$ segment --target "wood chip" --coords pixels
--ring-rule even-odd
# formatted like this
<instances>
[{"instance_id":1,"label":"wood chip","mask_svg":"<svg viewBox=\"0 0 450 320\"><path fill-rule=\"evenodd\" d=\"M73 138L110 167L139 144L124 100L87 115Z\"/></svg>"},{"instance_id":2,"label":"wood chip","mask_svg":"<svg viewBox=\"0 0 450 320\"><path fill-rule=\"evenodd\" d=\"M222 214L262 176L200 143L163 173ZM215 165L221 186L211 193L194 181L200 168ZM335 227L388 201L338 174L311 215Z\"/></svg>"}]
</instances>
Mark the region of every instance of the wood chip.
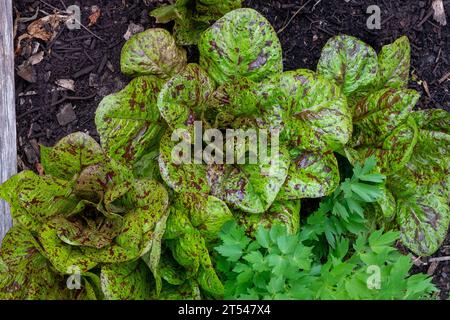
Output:
<instances>
[{"instance_id":1,"label":"wood chip","mask_svg":"<svg viewBox=\"0 0 450 320\"><path fill-rule=\"evenodd\" d=\"M426 81L424 80L422 84L426 93L429 98L431 98L431 97L428 85Z\"/></svg>"},{"instance_id":2,"label":"wood chip","mask_svg":"<svg viewBox=\"0 0 450 320\"><path fill-rule=\"evenodd\" d=\"M55 81L55 84L64 89L71 90L71 91L75 91L74 84L74 80L70 79L59 79Z\"/></svg>"},{"instance_id":3,"label":"wood chip","mask_svg":"<svg viewBox=\"0 0 450 320\"><path fill-rule=\"evenodd\" d=\"M101 14L101 11L99 7L95 5L94 4L91 8L91 14L88 18L89 22L88 27L92 26L96 24L97 24L97 20L98 20Z\"/></svg>"},{"instance_id":4,"label":"wood chip","mask_svg":"<svg viewBox=\"0 0 450 320\"><path fill-rule=\"evenodd\" d=\"M23 63L18 67L17 74L19 76L23 79L31 83L35 83L37 78L36 77L36 73L33 67L26 61Z\"/></svg>"},{"instance_id":5,"label":"wood chip","mask_svg":"<svg viewBox=\"0 0 450 320\"><path fill-rule=\"evenodd\" d=\"M35 65L39 63L43 60L44 55L44 51L41 51L33 55L28 59L28 63L31 65Z\"/></svg>"},{"instance_id":6,"label":"wood chip","mask_svg":"<svg viewBox=\"0 0 450 320\"><path fill-rule=\"evenodd\" d=\"M129 40L133 35L137 33L145 31L143 26L139 24L134 24L132 21L129 25L127 30L123 37L124 37L125 40Z\"/></svg>"},{"instance_id":7,"label":"wood chip","mask_svg":"<svg viewBox=\"0 0 450 320\"><path fill-rule=\"evenodd\" d=\"M431 263L427 271L427 274L431 276L432 275L433 275L439 263L438 261L435 261Z\"/></svg>"},{"instance_id":8,"label":"wood chip","mask_svg":"<svg viewBox=\"0 0 450 320\"><path fill-rule=\"evenodd\" d=\"M447 24L446 17L445 9L442 0L433 0L432 7L434 12L433 16L434 20L438 22L441 26L445 26Z\"/></svg>"}]
</instances>

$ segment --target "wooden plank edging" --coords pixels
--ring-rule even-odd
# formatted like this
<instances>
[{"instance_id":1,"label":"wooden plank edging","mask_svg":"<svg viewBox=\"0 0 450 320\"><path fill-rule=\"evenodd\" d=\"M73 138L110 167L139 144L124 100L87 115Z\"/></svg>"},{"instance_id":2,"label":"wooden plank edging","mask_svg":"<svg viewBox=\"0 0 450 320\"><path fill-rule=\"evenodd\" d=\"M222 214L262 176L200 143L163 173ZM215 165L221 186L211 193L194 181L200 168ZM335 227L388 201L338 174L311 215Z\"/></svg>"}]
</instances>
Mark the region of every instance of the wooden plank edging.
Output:
<instances>
[{"instance_id":1,"label":"wooden plank edging","mask_svg":"<svg viewBox=\"0 0 450 320\"><path fill-rule=\"evenodd\" d=\"M12 0L0 0L0 20L1 24L0 33L0 184L17 172L17 156L16 133L15 98L14 89L14 51L13 32L12 9ZM0 243L6 233L12 225L9 205L0 199Z\"/></svg>"}]
</instances>

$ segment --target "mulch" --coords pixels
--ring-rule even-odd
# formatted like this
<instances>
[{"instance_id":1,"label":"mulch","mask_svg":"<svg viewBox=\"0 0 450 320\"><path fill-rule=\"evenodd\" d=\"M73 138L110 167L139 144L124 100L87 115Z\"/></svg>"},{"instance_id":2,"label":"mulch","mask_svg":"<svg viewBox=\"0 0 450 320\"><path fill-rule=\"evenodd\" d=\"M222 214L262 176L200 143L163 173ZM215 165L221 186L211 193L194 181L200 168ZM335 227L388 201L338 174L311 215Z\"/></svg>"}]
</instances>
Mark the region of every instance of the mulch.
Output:
<instances>
[{"instance_id":1,"label":"mulch","mask_svg":"<svg viewBox=\"0 0 450 320\"><path fill-rule=\"evenodd\" d=\"M63 27L53 41L24 41L21 55L16 56L16 68L32 54L44 50L44 59L32 68L33 82L26 81L16 74L16 106L17 118L19 170L34 169L39 157L38 144L52 145L67 134L78 131L87 132L98 140L94 122L95 109L104 96L122 89L130 80L121 74L119 64L121 48L125 40L123 36L131 23L148 28L157 26L154 20L148 16L148 10L164 0L152 1L148 5L142 0L85 0L81 1L55 0L16 0L14 5L20 17L31 17L39 9L52 14L55 8L62 10L68 5L75 4L81 7L81 21L86 27L94 5L100 7L101 15L95 24L86 29L70 30ZM254 8L267 17L277 31L283 48L285 71L301 68L315 69L322 48L329 38L338 34L347 34L355 36L373 46L375 50L403 35L408 35L412 45L412 78L409 86L419 91L422 96L416 108L439 108L450 111L450 79L444 80L450 71L450 27L441 27L433 19L431 13L431 1L406 0L402 1L374 0L246 0L244 6ZM441 297L445 299L450 291L450 261L439 262L433 273L433 280L441 290ZM369 30L366 25L369 14L365 12L370 5L378 5L381 9L381 30ZM73 79L75 84L74 91L62 90L54 83L61 79ZM450 255L450 238L433 257ZM17 36L23 34L30 22L25 22L17 24ZM194 48L188 48L191 62L197 61L198 54ZM413 272L428 272L429 265L414 268ZM446 13L450 13L450 0L445 0Z\"/></svg>"}]
</instances>

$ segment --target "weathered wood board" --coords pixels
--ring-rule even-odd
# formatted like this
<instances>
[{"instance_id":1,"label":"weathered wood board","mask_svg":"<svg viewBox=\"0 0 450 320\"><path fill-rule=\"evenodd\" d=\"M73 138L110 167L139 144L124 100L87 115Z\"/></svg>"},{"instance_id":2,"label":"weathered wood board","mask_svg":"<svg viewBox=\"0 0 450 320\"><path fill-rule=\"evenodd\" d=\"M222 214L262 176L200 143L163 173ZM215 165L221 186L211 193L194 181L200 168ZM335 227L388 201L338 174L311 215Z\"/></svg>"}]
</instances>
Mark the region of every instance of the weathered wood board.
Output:
<instances>
[{"instance_id":1,"label":"weathered wood board","mask_svg":"<svg viewBox=\"0 0 450 320\"><path fill-rule=\"evenodd\" d=\"M12 0L0 0L0 21L1 25L0 32L0 184L16 173L17 165L16 126L14 84L14 63L12 7ZM0 243L6 233L12 225L9 207L4 201L0 200Z\"/></svg>"}]
</instances>

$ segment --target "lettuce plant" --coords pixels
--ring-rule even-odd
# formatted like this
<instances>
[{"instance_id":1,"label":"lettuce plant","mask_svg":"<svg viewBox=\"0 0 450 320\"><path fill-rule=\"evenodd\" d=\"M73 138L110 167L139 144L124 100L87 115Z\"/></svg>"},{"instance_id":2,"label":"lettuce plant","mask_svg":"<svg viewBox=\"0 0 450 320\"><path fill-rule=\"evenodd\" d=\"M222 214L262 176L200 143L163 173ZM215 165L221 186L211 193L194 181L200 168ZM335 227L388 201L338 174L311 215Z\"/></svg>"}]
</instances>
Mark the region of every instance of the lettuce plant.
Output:
<instances>
[{"instance_id":1,"label":"lettuce plant","mask_svg":"<svg viewBox=\"0 0 450 320\"><path fill-rule=\"evenodd\" d=\"M190 299L236 297L370 298L375 296L360 287L366 264L388 262L383 271L393 277L392 285L401 288L386 298L420 297L432 289L422 277L406 277L411 264L392 249L392 244L399 234L394 231L368 236L375 228L400 229L400 239L416 254L429 255L438 248L445 236L450 218L448 211L448 160L449 114L442 110L412 111L420 95L407 87L410 49L405 36L384 47L379 54L359 40L348 36L333 37L325 46L316 71L302 69L283 72L282 51L276 32L264 17L252 9L231 10L241 5L239 1L176 1L153 12L160 22L176 19L174 35L163 29L150 29L135 35L123 45L120 70L132 79L125 89L105 97L98 106L95 119L101 145L85 134L77 133L65 138L52 148L41 147L41 159L46 175L23 171L0 186L0 196L12 205L14 226L4 240L0 254L0 297L21 298ZM263 291L241 292L258 266L252 262L228 273L229 279L243 282L233 289L223 276L222 260L214 249L220 242L231 240L219 231L231 219L243 226L242 249L255 252L252 259L273 249L276 255L260 267L276 267L279 273L268 276L266 269L260 270L264 275L255 285L264 284ZM224 143L231 142L244 153L236 160L234 150L219 151L213 147L221 142L197 130L199 126L220 134L232 129L253 130L258 138L267 141L267 153L261 162L246 161L254 150L246 141L225 135ZM323 198L319 210L300 224L301 199ZM280 222L284 230L274 227L270 246L260 250L252 239ZM82 275L82 291L68 290L64 282L75 270ZM186 52L179 44L198 43L200 55L198 63L188 61ZM240 243L228 243L219 253L236 261ZM354 166L354 176L346 178L342 156ZM290 265L276 263L297 252L302 256ZM293 267L310 283L298 283ZM324 292L328 287L339 288L343 286L348 290L340 295L335 290ZM213 161L217 155L234 161L221 163ZM358 239L350 250L348 234ZM174 151L190 160L178 162ZM318 275L317 269L327 256L328 260ZM288 294L282 290L285 283L292 289ZM308 288L304 296L300 296L300 288Z\"/></svg>"},{"instance_id":2,"label":"lettuce plant","mask_svg":"<svg viewBox=\"0 0 450 320\"><path fill-rule=\"evenodd\" d=\"M151 11L150 15L156 18L156 23L166 23L170 21L174 21L173 33L178 44L183 45L195 45L203 32L214 22L230 11L241 7L243 0L173 0L171 4L165 5L157 8Z\"/></svg>"},{"instance_id":3,"label":"lettuce plant","mask_svg":"<svg viewBox=\"0 0 450 320\"><path fill-rule=\"evenodd\" d=\"M401 232L401 239L415 254L422 256L431 255L439 248L446 236L450 222L450 215L448 203L450 192L448 177L450 114L442 110L433 110L413 111L420 96L418 92L408 88L410 61L410 45L407 37L402 37L391 44L384 46L378 56L372 48L358 39L348 36L338 36L329 40L325 46L317 66L317 72L327 78L335 81L342 89L348 100L354 128L352 137L342 151L353 164L374 154L377 160L377 165L387 177L384 205L377 210L387 224L394 220Z\"/></svg>"},{"instance_id":4,"label":"lettuce plant","mask_svg":"<svg viewBox=\"0 0 450 320\"><path fill-rule=\"evenodd\" d=\"M132 298L148 298L153 294L146 284L151 276L152 267L160 257L153 252L160 250L162 233L154 231L159 227L164 229L168 211L168 193L161 183L149 179L133 180L131 171L107 156L95 140L83 133L75 133L64 138L52 148L41 147L41 159L46 175L40 176L31 171L23 171L14 176L0 187L0 197L10 202L14 225L4 239L1 251L2 271L0 278L1 289L0 294L2 298L39 298L75 298L65 285L64 276L77 273L84 278L84 296L94 298L96 292L109 299ZM149 255L149 267L139 258Z\"/></svg>"}]
</instances>

